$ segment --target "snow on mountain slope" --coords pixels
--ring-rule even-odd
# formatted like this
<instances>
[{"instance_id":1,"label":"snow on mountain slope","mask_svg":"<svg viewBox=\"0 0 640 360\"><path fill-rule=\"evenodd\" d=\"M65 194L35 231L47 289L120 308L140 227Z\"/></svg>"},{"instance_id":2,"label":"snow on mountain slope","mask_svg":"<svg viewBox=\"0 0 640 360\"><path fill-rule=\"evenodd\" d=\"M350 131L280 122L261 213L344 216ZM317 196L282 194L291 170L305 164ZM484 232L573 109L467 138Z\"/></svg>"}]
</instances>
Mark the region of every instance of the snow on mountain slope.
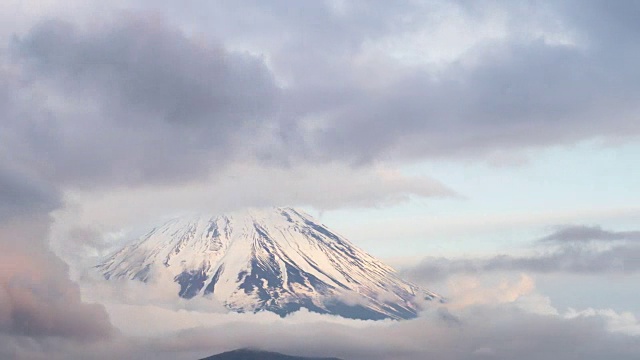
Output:
<instances>
[{"instance_id":1,"label":"snow on mountain slope","mask_svg":"<svg viewBox=\"0 0 640 360\"><path fill-rule=\"evenodd\" d=\"M220 216L204 216L176 219L154 229L134 243L125 247L111 256L97 267L107 279L131 279L145 282L158 279L158 272L168 272L173 280L180 285L179 296L189 299L198 296L213 296L231 310L241 312L271 311L283 316L304 307L313 312L336 314L344 317L362 319L403 319L415 317L423 300L440 300L440 296L400 279L395 271L333 232L306 213L290 208L274 208L266 210L253 210Z\"/></svg>"}]
</instances>

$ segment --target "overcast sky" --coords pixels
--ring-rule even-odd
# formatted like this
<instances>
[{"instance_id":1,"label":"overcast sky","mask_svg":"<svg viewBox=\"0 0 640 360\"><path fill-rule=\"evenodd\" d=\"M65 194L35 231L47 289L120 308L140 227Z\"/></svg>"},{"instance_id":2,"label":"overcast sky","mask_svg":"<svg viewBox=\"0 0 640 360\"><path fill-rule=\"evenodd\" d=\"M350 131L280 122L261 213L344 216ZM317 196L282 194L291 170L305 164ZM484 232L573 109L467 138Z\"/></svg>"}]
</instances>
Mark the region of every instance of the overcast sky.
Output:
<instances>
[{"instance_id":1,"label":"overcast sky","mask_svg":"<svg viewBox=\"0 0 640 360\"><path fill-rule=\"evenodd\" d=\"M640 259L640 136L640 3L633 1L323 1L7 0L0 14L0 358L23 359L193 358L236 347L255 346L300 354L340 356L346 359L542 359L637 359L640 353L640 307L637 300ZM163 292L151 294L135 285L115 290L86 280L87 270L109 251L167 218L186 212L219 212L273 205L302 207L367 251L395 266L403 275L452 299L446 307L429 309L417 321L372 324L300 313L284 322L275 317L213 314L197 303L168 304Z\"/></svg>"}]
</instances>

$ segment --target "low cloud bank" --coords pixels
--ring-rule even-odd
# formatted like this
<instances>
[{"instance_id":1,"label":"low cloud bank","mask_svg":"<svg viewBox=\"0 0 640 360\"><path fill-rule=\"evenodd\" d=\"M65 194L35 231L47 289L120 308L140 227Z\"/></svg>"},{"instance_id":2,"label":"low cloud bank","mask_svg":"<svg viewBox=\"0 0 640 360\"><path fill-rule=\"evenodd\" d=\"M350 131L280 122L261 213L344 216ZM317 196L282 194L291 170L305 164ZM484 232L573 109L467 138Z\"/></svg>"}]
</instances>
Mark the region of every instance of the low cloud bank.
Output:
<instances>
[{"instance_id":1,"label":"low cloud bank","mask_svg":"<svg viewBox=\"0 0 640 360\"><path fill-rule=\"evenodd\" d=\"M481 305L471 306L459 311L450 311L446 309L432 309L416 320L397 322L352 322L335 319L328 321L326 316L306 313L299 313L287 319L261 315L234 315L235 320L215 325L201 326L162 336L148 337L120 337L107 343L101 342L70 349L61 344L52 344L45 355L38 349L23 347L22 351L34 359L63 359L75 358L92 359L128 358L133 359L193 359L231 349L249 346L292 354L322 356L337 356L346 360L385 359L409 360L434 358L447 360L486 359L534 359L549 358L564 360L636 359L640 349L640 337L626 335L609 331L607 322L601 314L575 314L571 317L537 314L525 311L516 306L503 304L499 306Z\"/></svg>"}]
</instances>

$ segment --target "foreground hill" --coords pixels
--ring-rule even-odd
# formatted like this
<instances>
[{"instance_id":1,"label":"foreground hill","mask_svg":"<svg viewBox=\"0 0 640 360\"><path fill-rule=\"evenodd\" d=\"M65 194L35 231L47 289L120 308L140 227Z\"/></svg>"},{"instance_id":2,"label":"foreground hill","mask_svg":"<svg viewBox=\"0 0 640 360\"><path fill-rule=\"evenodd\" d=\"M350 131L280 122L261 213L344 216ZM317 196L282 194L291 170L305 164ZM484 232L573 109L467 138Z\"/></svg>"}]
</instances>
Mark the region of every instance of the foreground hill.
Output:
<instances>
[{"instance_id":1,"label":"foreground hill","mask_svg":"<svg viewBox=\"0 0 640 360\"><path fill-rule=\"evenodd\" d=\"M247 349L240 349L237 350L226 352L201 359L202 360L341 360L336 358L321 358L299 357L286 355L278 353Z\"/></svg>"}]
</instances>

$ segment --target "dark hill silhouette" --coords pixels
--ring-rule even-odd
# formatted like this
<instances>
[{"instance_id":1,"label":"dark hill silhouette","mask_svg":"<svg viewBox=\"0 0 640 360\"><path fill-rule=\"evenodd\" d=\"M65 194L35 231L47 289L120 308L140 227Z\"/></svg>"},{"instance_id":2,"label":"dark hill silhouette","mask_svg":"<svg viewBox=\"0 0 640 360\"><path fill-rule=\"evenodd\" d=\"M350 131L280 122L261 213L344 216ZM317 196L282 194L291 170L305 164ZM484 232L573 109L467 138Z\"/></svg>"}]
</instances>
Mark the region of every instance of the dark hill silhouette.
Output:
<instances>
[{"instance_id":1,"label":"dark hill silhouette","mask_svg":"<svg viewBox=\"0 0 640 360\"><path fill-rule=\"evenodd\" d=\"M263 351L252 349L240 349L222 353L201 359L202 360L342 360L337 358L328 358L306 357L293 356L285 355L280 353Z\"/></svg>"}]
</instances>

